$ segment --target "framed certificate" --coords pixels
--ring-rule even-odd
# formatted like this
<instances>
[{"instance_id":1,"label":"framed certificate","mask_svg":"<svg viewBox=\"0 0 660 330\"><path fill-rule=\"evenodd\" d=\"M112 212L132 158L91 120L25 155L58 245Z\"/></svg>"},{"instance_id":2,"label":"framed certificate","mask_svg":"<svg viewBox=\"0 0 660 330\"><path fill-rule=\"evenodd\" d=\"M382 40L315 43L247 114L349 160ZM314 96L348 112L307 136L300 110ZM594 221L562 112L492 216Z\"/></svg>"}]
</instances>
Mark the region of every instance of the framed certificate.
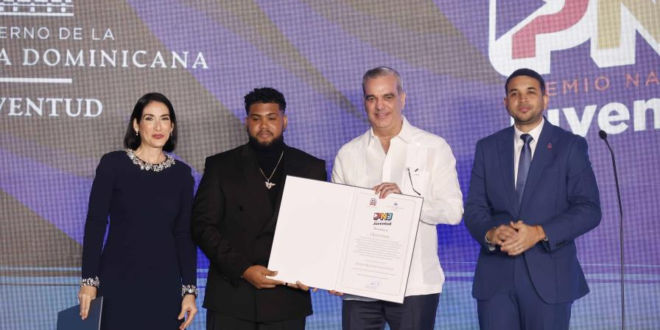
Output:
<instances>
[{"instance_id":1,"label":"framed certificate","mask_svg":"<svg viewBox=\"0 0 660 330\"><path fill-rule=\"evenodd\" d=\"M423 201L421 197L392 194L380 200L373 190L350 186L287 176L268 268L279 272L275 279L292 283L299 281L308 286L382 300L403 303Z\"/></svg>"}]
</instances>

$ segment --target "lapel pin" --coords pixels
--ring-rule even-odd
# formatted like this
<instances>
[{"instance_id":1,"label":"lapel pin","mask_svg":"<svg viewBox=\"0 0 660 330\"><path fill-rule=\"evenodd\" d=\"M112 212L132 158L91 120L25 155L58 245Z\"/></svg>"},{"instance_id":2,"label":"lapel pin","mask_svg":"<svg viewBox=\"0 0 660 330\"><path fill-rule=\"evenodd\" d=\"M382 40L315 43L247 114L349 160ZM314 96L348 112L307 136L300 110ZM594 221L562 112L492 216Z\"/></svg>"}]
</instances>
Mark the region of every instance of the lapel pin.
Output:
<instances>
[{"instance_id":1,"label":"lapel pin","mask_svg":"<svg viewBox=\"0 0 660 330\"><path fill-rule=\"evenodd\" d=\"M550 143L548 143L547 148L549 150L553 149L552 148L552 144Z\"/></svg>"}]
</instances>

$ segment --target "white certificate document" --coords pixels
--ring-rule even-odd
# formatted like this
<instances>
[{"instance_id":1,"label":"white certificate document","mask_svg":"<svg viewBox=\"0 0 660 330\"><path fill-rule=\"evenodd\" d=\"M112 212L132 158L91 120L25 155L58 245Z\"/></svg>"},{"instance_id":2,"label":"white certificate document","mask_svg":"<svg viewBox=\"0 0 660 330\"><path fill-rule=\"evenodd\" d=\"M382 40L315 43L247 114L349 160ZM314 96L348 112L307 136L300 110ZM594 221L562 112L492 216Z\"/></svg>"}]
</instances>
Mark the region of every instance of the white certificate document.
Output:
<instances>
[{"instance_id":1,"label":"white certificate document","mask_svg":"<svg viewBox=\"0 0 660 330\"><path fill-rule=\"evenodd\" d=\"M268 268L279 272L275 279L291 283L299 281L308 286L382 300L403 303L423 201L421 197L392 194L382 200L370 189L287 176L281 204Z\"/></svg>"}]
</instances>

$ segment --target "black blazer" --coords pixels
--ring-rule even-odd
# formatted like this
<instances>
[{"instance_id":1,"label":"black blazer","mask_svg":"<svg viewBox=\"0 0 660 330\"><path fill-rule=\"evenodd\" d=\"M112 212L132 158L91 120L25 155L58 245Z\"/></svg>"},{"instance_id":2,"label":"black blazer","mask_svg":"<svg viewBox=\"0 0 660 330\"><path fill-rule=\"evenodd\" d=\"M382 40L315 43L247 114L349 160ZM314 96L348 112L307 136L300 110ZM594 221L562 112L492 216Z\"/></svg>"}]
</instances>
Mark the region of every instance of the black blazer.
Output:
<instances>
[{"instance_id":1,"label":"black blazer","mask_svg":"<svg viewBox=\"0 0 660 330\"><path fill-rule=\"evenodd\" d=\"M240 276L251 265L268 265L283 187L277 200L277 207L273 208L258 167L258 163L254 151L246 144L236 148L207 158L204 173L193 204L192 221L192 234L194 240L209 259L211 264L209 271L205 297L203 306L210 310L233 317L256 322L266 322L305 317L312 314L311 300L308 292L282 286L271 289L258 290ZM313 179L326 181L327 177L325 162L297 149L285 146L283 162L283 174Z\"/></svg>"}]
</instances>

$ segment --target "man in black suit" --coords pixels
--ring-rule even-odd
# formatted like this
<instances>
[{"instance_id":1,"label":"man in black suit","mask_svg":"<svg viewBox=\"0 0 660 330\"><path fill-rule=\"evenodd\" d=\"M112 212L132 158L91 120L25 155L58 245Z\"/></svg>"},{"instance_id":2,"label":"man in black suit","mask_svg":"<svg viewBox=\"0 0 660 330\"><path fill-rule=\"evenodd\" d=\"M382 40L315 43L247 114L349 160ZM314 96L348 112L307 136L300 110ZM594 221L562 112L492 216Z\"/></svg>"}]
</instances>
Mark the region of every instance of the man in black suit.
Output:
<instances>
[{"instance_id":1,"label":"man in black suit","mask_svg":"<svg viewBox=\"0 0 660 330\"><path fill-rule=\"evenodd\" d=\"M249 143L233 149L207 158L204 173L193 204L192 227L193 238L211 262L208 277L204 306L207 310L207 330L232 329L304 329L306 316L311 315L312 311L309 289L300 283L285 283L267 278L277 273L266 268L270 255L285 178L289 175L325 181L327 177L325 162L297 149L287 146L282 139L288 120L285 114L286 103L283 95L273 88L257 88L244 97L247 116L245 122L249 137Z\"/></svg>"}]
</instances>

